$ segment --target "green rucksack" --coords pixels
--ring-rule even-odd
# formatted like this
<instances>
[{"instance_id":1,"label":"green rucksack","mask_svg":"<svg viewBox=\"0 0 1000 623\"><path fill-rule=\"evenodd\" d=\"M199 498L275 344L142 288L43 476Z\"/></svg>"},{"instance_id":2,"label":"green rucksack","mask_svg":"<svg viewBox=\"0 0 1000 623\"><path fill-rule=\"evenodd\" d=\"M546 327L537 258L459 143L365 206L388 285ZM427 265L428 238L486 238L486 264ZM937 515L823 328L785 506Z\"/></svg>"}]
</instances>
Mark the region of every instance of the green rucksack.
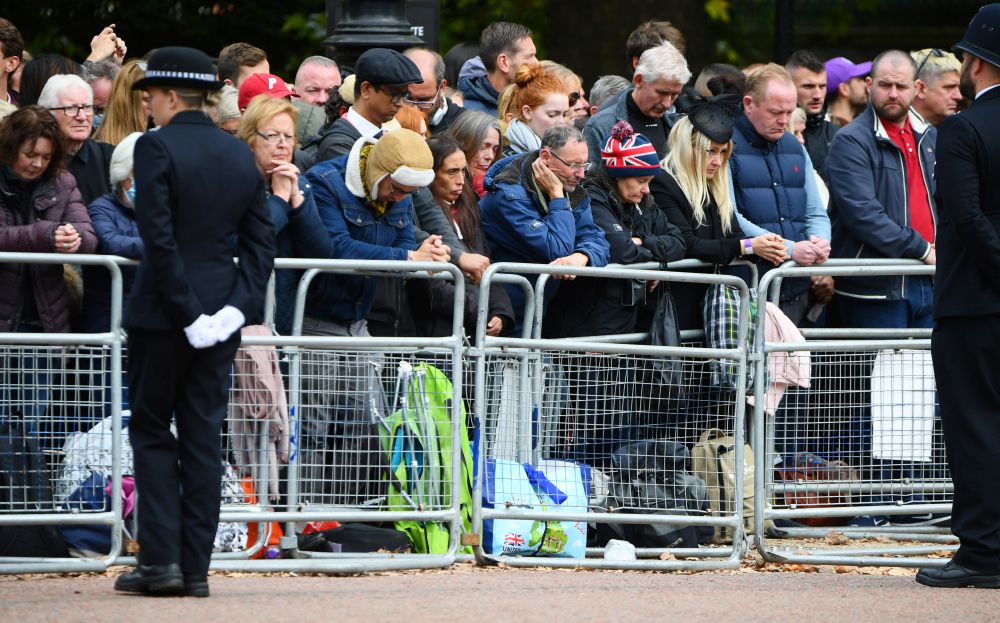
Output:
<instances>
[{"instance_id":1,"label":"green rucksack","mask_svg":"<svg viewBox=\"0 0 1000 623\"><path fill-rule=\"evenodd\" d=\"M426 363L420 363L414 368L402 361L397 386L398 409L380 422L380 442L389 462L387 510L395 511L426 510L446 510L452 503L452 495L459 495L462 531L471 534L473 461L466 426L466 411L462 404L460 417L461 463L460 491L452 492L452 383L440 370ZM443 523L408 520L395 522L396 529L406 533L412 544L414 553L447 554L449 543L449 528ZM463 548L462 552L471 553L471 548Z\"/></svg>"}]
</instances>

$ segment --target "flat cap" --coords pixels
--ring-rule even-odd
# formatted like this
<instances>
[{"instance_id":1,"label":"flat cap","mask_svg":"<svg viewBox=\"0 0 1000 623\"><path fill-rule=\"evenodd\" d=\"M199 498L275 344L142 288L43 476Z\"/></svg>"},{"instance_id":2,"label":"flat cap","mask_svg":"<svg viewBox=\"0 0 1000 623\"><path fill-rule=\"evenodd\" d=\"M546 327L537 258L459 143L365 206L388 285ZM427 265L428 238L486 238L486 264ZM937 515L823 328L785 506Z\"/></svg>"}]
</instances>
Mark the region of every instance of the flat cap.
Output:
<instances>
[{"instance_id":1,"label":"flat cap","mask_svg":"<svg viewBox=\"0 0 1000 623\"><path fill-rule=\"evenodd\" d=\"M423 78L417 66L408 58L398 51L384 48L372 48L363 53L358 59L355 68L356 80L360 82L366 81L372 84L388 86L404 86L423 82Z\"/></svg>"}]
</instances>

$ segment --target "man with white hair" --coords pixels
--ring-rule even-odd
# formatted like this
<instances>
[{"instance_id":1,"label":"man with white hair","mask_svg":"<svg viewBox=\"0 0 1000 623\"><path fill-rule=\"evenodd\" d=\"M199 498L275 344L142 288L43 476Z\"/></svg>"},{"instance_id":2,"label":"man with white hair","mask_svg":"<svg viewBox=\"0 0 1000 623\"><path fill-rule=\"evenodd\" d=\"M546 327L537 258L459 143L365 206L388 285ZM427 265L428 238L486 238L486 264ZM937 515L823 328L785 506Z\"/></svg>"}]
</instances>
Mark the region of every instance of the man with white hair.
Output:
<instances>
[{"instance_id":1,"label":"man with white hair","mask_svg":"<svg viewBox=\"0 0 1000 623\"><path fill-rule=\"evenodd\" d=\"M954 54L935 48L910 52L911 56L918 67L915 85L915 97L912 107L923 119L935 127L947 117L955 114L962 99L959 76L961 64Z\"/></svg>"},{"instance_id":2,"label":"man with white hair","mask_svg":"<svg viewBox=\"0 0 1000 623\"><path fill-rule=\"evenodd\" d=\"M648 138L656 150L658 156L662 159L667 153L667 137L676 118L674 103L691 76L686 60L673 44L665 43L643 52L633 76L632 87L619 95L616 101L600 111L589 120L583 131L588 145L589 160L596 164L600 162L600 150L617 120L627 120L634 129Z\"/></svg>"},{"instance_id":3,"label":"man with white hair","mask_svg":"<svg viewBox=\"0 0 1000 623\"><path fill-rule=\"evenodd\" d=\"M62 135L66 142L68 158L66 165L67 170L74 175L84 203L88 204L98 197L110 192L109 169L114 146L109 144L96 141L90 138L94 111L92 87L79 76L68 74L57 74L48 79L39 96L38 104L51 112L59 125Z\"/></svg>"},{"instance_id":4,"label":"man with white hair","mask_svg":"<svg viewBox=\"0 0 1000 623\"><path fill-rule=\"evenodd\" d=\"M332 90L338 88L342 82L340 70L336 62L324 56L317 55L309 57L302 61L296 73L293 91L299 96L300 101L315 106L323 108L328 100Z\"/></svg>"}]
</instances>

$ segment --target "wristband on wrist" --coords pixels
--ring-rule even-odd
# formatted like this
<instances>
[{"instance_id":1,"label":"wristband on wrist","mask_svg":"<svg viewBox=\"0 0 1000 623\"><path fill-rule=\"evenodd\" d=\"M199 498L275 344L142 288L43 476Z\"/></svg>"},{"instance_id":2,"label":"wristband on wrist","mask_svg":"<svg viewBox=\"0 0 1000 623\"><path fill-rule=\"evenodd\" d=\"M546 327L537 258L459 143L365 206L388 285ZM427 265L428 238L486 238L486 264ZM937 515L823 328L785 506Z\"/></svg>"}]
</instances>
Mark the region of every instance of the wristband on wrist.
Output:
<instances>
[{"instance_id":1,"label":"wristband on wrist","mask_svg":"<svg viewBox=\"0 0 1000 623\"><path fill-rule=\"evenodd\" d=\"M744 253L746 255L750 255L754 254L752 239L748 238L742 241Z\"/></svg>"}]
</instances>

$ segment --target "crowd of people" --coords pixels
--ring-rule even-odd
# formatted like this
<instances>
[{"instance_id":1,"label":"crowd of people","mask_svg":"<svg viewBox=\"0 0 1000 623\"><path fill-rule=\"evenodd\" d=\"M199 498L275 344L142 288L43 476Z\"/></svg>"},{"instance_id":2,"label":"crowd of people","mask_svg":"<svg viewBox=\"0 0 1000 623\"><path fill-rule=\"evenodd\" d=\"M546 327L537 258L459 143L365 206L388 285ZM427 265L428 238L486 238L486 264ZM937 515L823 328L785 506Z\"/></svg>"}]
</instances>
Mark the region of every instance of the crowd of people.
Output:
<instances>
[{"instance_id":1,"label":"crowd of people","mask_svg":"<svg viewBox=\"0 0 1000 623\"><path fill-rule=\"evenodd\" d=\"M539 59L531 30L519 24L498 21L483 29L477 50L464 45L443 56L429 48L369 49L358 58L350 76L325 55L305 58L291 82L272 73L266 51L243 41L222 47L214 64L221 90L204 98L181 87L172 92L181 104L195 102L215 127L237 139L261 181L277 257L452 262L466 277L463 325L473 334L483 273L492 262L515 262L575 267L698 259L725 273L735 259L755 261L761 274L788 260L811 267L832 258L905 258L935 265L938 218L936 126L965 109L976 96L965 63L944 49L887 50L862 63L797 50L783 65L772 62L742 68L713 62L694 73L686 60L684 35L668 21L639 24L626 41L622 75L601 76L586 92L583 78L557 62ZM144 88L167 74L149 58L127 58L128 48L113 24L92 39L90 56L82 62L50 54L30 56L15 25L0 17L0 251L66 253L66 265L0 264L0 332L103 332L110 328L110 282L103 268L74 269L73 254L101 253L147 261L151 234L140 235L144 197L179 190L141 187L161 178L136 175L141 158L167 158L141 137L165 133L160 127L168 101ZM455 290L444 282L323 273L309 287L302 334L332 336L449 335ZM658 297L674 297L680 329L702 329L705 288L563 275L546 288L543 336L568 337L647 332ZM933 327L934 280L923 276L790 279L781 292L780 309L794 325L872 328ZM526 306L521 288L493 286L489 294L487 335L521 335ZM239 316L192 316L184 331L194 348L231 339L220 327L240 325L260 311L243 308ZM298 272L277 270L274 330L290 334ZM123 269L127 305L148 304L131 268ZM178 222L160 221L175 241L199 234ZM225 196L237 190L202 179L181 179ZM307 376L331 374L328 365L354 365L326 361ZM1000 68L984 62L981 71L994 76ZM337 394L354 395L358 388L341 387Z\"/></svg>"},{"instance_id":2,"label":"crowd of people","mask_svg":"<svg viewBox=\"0 0 1000 623\"><path fill-rule=\"evenodd\" d=\"M585 266L694 258L715 264L719 272L735 258L751 258L765 271L787 259L809 266L833 257L915 258L934 264L935 203L934 194L935 126L966 103L959 91L960 64L953 54L935 48L908 52L891 50L860 64L839 56L824 62L806 49L793 53L786 63L738 67L713 62L694 75L686 62L683 34L668 22L647 21L626 40L626 76L601 76L587 93L581 78L562 64L537 58L531 31L515 23L493 23L482 32L479 50L455 49L444 58L430 48L368 50L348 77L325 55L305 58L291 83L271 73L266 51L240 41L219 51L216 67L224 87L204 108L219 128L245 141L264 179L280 256L349 259L405 259L453 262L468 279L465 325L473 333L479 280L491 260ZM146 92L131 87L144 76L146 60L126 59L127 47L112 24L92 40L92 54L82 63L47 53L30 58L15 25L0 22L0 99L6 99L3 250L114 254L136 259L143 256L134 216L133 150L138 135L155 130ZM310 292L306 318L335 323L350 335L437 335L448 326L448 288L389 280L323 275ZM795 324L839 323L857 327L929 327L930 278L832 278L789 283L782 293L782 309ZM108 328L110 287L104 270L88 267L79 276L69 261L62 280L57 266L4 265L6 322L12 331L96 331ZM598 335L646 330L655 295L639 296L630 284L582 279L549 288L546 336ZM520 288L492 291L487 334L518 333L524 304ZM296 275L279 270L275 329L289 334ZM700 328L702 289L681 287L674 290L682 329ZM374 146L394 133L391 158ZM126 269L126 295L134 271Z\"/></svg>"}]
</instances>

